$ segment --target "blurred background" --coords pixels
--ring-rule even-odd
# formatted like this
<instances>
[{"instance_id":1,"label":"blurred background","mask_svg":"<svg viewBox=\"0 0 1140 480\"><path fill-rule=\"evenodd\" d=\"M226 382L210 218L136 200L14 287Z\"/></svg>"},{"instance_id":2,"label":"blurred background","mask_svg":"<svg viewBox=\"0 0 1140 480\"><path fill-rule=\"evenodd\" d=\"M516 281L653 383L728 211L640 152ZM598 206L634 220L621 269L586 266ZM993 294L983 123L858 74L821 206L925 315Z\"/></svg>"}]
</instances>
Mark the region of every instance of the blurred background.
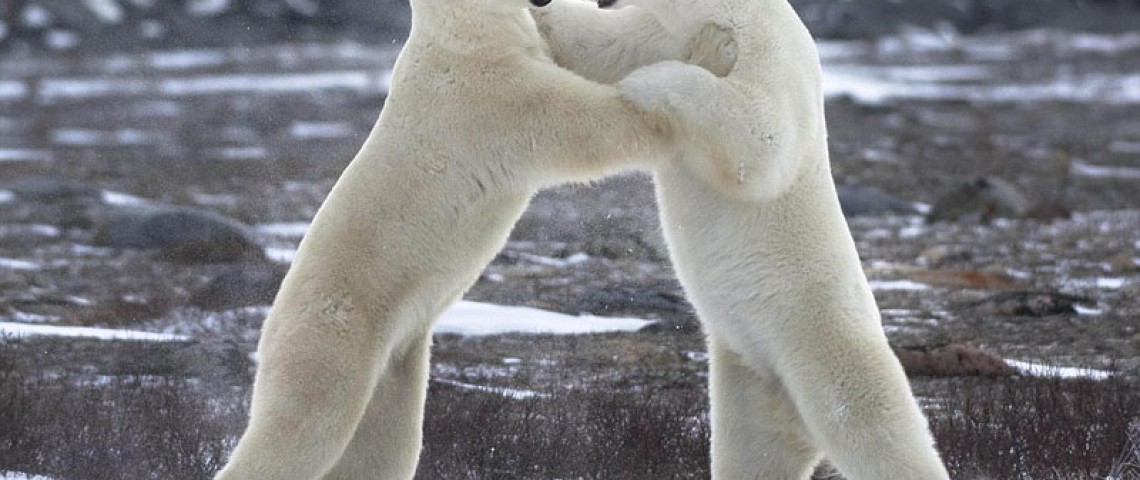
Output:
<instances>
[{"instance_id":1,"label":"blurred background","mask_svg":"<svg viewBox=\"0 0 1140 480\"><path fill-rule=\"evenodd\" d=\"M319 38L351 38L366 42L400 41L405 37L411 15L406 2L393 0L6 0L0 7L0 50L8 52L25 52L42 48L58 51L83 50L131 50L158 47L230 46L266 41L294 41ZM812 32L822 38L860 38L895 33L901 25L931 26L945 24L965 34L1015 29L1051 27L1104 32L1135 29L1138 3L1133 0L793 0Z\"/></svg>"}]
</instances>

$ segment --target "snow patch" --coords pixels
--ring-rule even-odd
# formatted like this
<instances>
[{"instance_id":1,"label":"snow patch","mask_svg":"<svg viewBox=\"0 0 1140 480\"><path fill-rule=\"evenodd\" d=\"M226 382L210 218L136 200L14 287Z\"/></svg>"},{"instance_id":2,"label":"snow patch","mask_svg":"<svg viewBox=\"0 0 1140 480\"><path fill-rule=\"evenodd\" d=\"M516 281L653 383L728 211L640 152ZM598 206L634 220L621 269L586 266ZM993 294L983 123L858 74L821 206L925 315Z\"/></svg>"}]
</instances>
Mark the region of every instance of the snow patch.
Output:
<instances>
[{"instance_id":1,"label":"snow patch","mask_svg":"<svg viewBox=\"0 0 1140 480\"><path fill-rule=\"evenodd\" d=\"M928 285L908 280L872 280L869 283L873 291L917 291L928 290L932 287Z\"/></svg>"},{"instance_id":2,"label":"snow patch","mask_svg":"<svg viewBox=\"0 0 1140 480\"><path fill-rule=\"evenodd\" d=\"M295 137L305 139L334 139L347 138L353 136L355 132L352 124L344 122L295 122L290 126L289 135Z\"/></svg>"},{"instance_id":3,"label":"snow patch","mask_svg":"<svg viewBox=\"0 0 1140 480\"><path fill-rule=\"evenodd\" d=\"M511 333L538 334L582 334L612 332L632 332L656 322L641 319L610 317L598 317L590 315L574 316L527 307L504 306L467 301L459 301L443 313L434 328L434 333L481 336Z\"/></svg>"},{"instance_id":4,"label":"snow patch","mask_svg":"<svg viewBox=\"0 0 1140 480\"><path fill-rule=\"evenodd\" d=\"M281 222L279 223L269 223L257 225L253 228L260 233L277 237L296 238L301 238L306 234L310 226L310 222Z\"/></svg>"},{"instance_id":5,"label":"snow patch","mask_svg":"<svg viewBox=\"0 0 1140 480\"><path fill-rule=\"evenodd\" d=\"M1005 363L1024 376L1056 378L1079 379L1104 380L1113 376L1112 372L1087 368L1071 367L1062 367L1038 363L1006 359Z\"/></svg>"},{"instance_id":6,"label":"snow patch","mask_svg":"<svg viewBox=\"0 0 1140 480\"><path fill-rule=\"evenodd\" d=\"M15 200L15 194L9 190L5 189L0 189L0 204L9 203Z\"/></svg>"},{"instance_id":7,"label":"snow patch","mask_svg":"<svg viewBox=\"0 0 1140 480\"><path fill-rule=\"evenodd\" d=\"M105 340L163 341L187 341L191 339L185 336L150 332L89 327L67 326L35 325L11 322L0 322L0 337L7 336L13 336L17 338L23 338L37 336L43 336Z\"/></svg>"},{"instance_id":8,"label":"snow patch","mask_svg":"<svg viewBox=\"0 0 1140 480\"><path fill-rule=\"evenodd\" d=\"M25 260L10 258L0 257L0 268L19 271L38 271L43 269L42 263Z\"/></svg>"},{"instance_id":9,"label":"snow patch","mask_svg":"<svg viewBox=\"0 0 1140 480\"><path fill-rule=\"evenodd\" d=\"M28 94L28 88L26 84L21 81L15 80L0 80L0 100L16 100L25 98Z\"/></svg>"},{"instance_id":10,"label":"snow patch","mask_svg":"<svg viewBox=\"0 0 1140 480\"><path fill-rule=\"evenodd\" d=\"M102 201L106 204L120 206L135 206L146 205L148 201L140 197L118 192L103 190L101 193Z\"/></svg>"},{"instance_id":11,"label":"snow patch","mask_svg":"<svg viewBox=\"0 0 1140 480\"><path fill-rule=\"evenodd\" d=\"M1073 161L1070 168L1070 172L1075 175L1096 178L1136 180L1140 180L1140 168L1124 167L1115 167L1095 165L1079 161Z\"/></svg>"},{"instance_id":12,"label":"snow patch","mask_svg":"<svg viewBox=\"0 0 1140 480\"><path fill-rule=\"evenodd\" d=\"M50 151L43 150L25 149L8 149L0 148L0 162L11 161L51 161L54 157Z\"/></svg>"},{"instance_id":13,"label":"snow patch","mask_svg":"<svg viewBox=\"0 0 1140 480\"><path fill-rule=\"evenodd\" d=\"M518 400L524 400L534 398L549 398L551 395L529 390L524 390L500 387L495 387L471 384L448 379L432 378L431 381L437 383L451 386L466 390L474 391L499 395Z\"/></svg>"},{"instance_id":14,"label":"snow patch","mask_svg":"<svg viewBox=\"0 0 1140 480\"><path fill-rule=\"evenodd\" d=\"M292 263L296 256L297 252L297 248L271 247L265 248L266 257L272 261L280 263Z\"/></svg>"},{"instance_id":15,"label":"snow patch","mask_svg":"<svg viewBox=\"0 0 1140 480\"><path fill-rule=\"evenodd\" d=\"M9 471L0 471L0 480L54 480L50 477L21 472Z\"/></svg>"}]
</instances>

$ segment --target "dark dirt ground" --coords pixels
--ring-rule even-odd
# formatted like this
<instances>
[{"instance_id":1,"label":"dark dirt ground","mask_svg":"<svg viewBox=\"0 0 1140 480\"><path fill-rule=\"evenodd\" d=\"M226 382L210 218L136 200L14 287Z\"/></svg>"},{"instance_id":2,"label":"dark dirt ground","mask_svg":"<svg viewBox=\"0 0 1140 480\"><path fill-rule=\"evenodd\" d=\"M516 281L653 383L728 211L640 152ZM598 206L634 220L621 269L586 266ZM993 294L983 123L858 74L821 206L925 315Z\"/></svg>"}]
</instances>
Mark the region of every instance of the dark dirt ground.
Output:
<instances>
[{"instance_id":1,"label":"dark dirt ground","mask_svg":"<svg viewBox=\"0 0 1140 480\"><path fill-rule=\"evenodd\" d=\"M1140 121L1136 102L993 102L902 100L873 105L838 97L827 102L833 167L837 183L875 186L905 200L930 204L981 174L1004 178L1036 200L1057 201L1073 212L1070 218L946 222L927 225L917 216L852 217L850 225L882 309L886 334L899 347L928 348L964 342L1005 358L1113 370L1123 377L1140 378L1140 181L1128 173L1140 167ZM328 42L215 49L214 61L178 65L173 53L120 53L0 57L0 81L18 81L30 88L26 96L0 98L0 185L33 175L45 175L167 203L208 207L252 225L307 221L366 135L384 100L374 85L393 58L393 47ZM541 388L588 371L588 382L618 387L677 382L703 385L702 343L694 316L672 274L659 235L650 178L634 174L585 186L559 187L538 195L512 235L511 240L466 298L568 312L660 319L665 328L639 334L546 338L539 343L525 337L438 338L433 376L518 388ZM20 360L24 368L47 374L62 371L95 375L190 375L241 385L249 381L248 359L264 309L209 312L189 305L191 294L231 265L172 263L151 252L92 247L96 227L81 207L16 199L0 203L0 258L14 261L0 264L0 316L2 320L189 332L198 343L143 347L133 344L34 340L37 356ZM993 83L1088 72L1137 72L1140 48L1100 54L1057 47L1072 38L1060 35L1057 41L1026 47L1016 59L994 63L1004 72ZM181 95L148 90L150 82L248 74L246 81L323 71L366 76L365 85L264 93L236 89ZM872 56L862 62L912 65L955 61L954 51ZM70 96L67 82L91 80L144 87L83 96ZM969 381L914 379L917 394L932 400L947 388L968 388ZM1027 292L1068 301L1060 308L1029 311L1016 295ZM1125 173L1106 177L1074 174L1074 163L1122 168ZM266 246L289 248L297 239L261 233ZM552 267L541 259L562 258L585 252L588 260ZM504 368L504 357L521 358L522 368ZM1023 37L997 36L991 42L1016 42Z\"/></svg>"}]
</instances>

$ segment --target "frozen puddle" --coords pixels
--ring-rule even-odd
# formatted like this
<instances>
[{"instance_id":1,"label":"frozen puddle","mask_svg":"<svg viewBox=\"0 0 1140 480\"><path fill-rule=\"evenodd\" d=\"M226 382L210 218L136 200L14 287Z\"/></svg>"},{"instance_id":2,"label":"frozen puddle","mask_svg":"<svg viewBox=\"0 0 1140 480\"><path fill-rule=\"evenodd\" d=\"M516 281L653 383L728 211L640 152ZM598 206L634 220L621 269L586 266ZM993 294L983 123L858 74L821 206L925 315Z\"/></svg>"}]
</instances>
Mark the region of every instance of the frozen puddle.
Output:
<instances>
[{"instance_id":1,"label":"frozen puddle","mask_svg":"<svg viewBox=\"0 0 1140 480\"><path fill-rule=\"evenodd\" d=\"M1078 379L1104 380L1114 376L1112 372L1087 368L1071 367L1062 367L1037 363L1006 359L1005 363L1024 376L1054 378Z\"/></svg>"}]
</instances>

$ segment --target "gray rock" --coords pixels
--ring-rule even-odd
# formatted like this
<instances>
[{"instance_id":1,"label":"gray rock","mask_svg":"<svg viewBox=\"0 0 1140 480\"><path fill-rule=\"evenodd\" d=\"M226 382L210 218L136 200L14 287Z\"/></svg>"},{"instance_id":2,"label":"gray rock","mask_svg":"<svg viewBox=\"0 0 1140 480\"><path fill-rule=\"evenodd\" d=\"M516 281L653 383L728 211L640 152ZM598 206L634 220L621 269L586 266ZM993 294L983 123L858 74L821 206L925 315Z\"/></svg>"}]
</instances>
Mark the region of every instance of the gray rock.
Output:
<instances>
[{"instance_id":1,"label":"gray rock","mask_svg":"<svg viewBox=\"0 0 1140 480\"><path fill-rule=\"evenodd\" d=\"M200 308L211 310L219 310L258 305L266 305L272 302L287 271L287 266L248 263L234 266L225 272L216 277L207 284L192 293L190 303Z\"/></svg>"},{"instance_id":2,"label":"gray rock","mask_svg":"<svg viewBox=\"0 0 1140 480\"><path fill-rule=\"evenodd\" d=\"M163 259L185 263L216 263L257 260L264 260L264 252L245 225L235 220L210 211L186 207L159 205L136 205L114 207L99 227L95 240L96 245L115 248L150 249L161 250Z\"/></svg>"},{"instance_id":3,"label":"gray rock","mask_svg":"<svg viewBox=\"0 0 1140 480\"><path fill-rule=\"evenodd\" d=\"M101 199L102 191L98 188L69 179L47 176L28 176L3 184L3 188L11 192L18 201L47 203L60 202L82 202L97 201Z\"/></svg>"},{"instance_id":4,"label":"gray rock","mask_svg":"<svg viewBox=\"0 0 1140 480\"><path fill-rule=\"evenodd\" d=\"M1034 204L1015 186L1011 183L996 177L979 177L971 181L961 185L940 198L935 202L927 217L927 222L954 221L988 222L996 218L1023 218L1033 211Z\"/></svg>"},{"instance_id":5,"label":"gray rock","mask_svg":"<svg viewBox=\"0 0 1140 480\"><path fill-rule=\"evenodd\" d=\"M902 200L886 192L874 187L855 185L838 185L837 190L844 215L848 217L865 216L900 215L915 214L919 213L914 203Z\"/></svg>"}]
</instances>

